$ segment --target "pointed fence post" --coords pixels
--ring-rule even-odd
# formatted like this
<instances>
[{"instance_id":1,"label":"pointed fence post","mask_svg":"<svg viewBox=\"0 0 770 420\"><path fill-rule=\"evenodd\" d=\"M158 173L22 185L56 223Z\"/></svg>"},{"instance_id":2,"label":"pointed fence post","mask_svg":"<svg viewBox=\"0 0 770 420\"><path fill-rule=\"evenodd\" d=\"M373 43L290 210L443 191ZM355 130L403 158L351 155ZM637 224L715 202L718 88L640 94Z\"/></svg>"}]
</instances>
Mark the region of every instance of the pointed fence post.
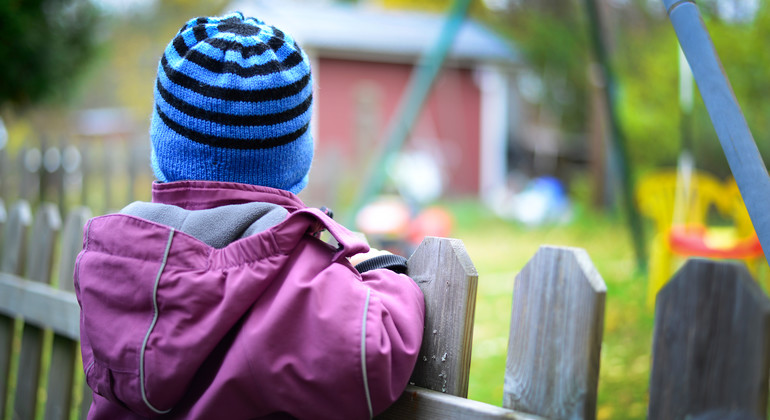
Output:
<instances>
[{"instance_id":1,"label":"pointed fence post","mask_svg":"<svg viewBox=\"0 0 770 420\"><path fill-rule=\"evenodd\" d=\"M22 274L25 260L25 253L27 249L27 238L29 229L32 224L32 213L28 202L24 200L20 200L14 204L11 208L7 223L3 235L3 253L0 257L0 271L20 275Z\"/></svg>"},{"instance_id":2,"label":"pointed fence post","mask_svg":"<svg viewBox=\"0 0 770 420\"><path fill-rule=\"evenodd\" d=\"M79 337L71 337L55 332L53 339L50 369L48 377L46 406L44 419L68 419L73 402L71 398L76 384L78 382L75 369L79 347ZM70 212L66 220L61 237L61 250L58 271L59 275L58 286L60 290L74 292L73 277L76 257L82 248L83 240L83 229L91 214L90 210L85 207L79 207ZM81 413L81 417L85 419L91 400L91 391L83 380L81 405L79 409Z\"/></svg>"},{"instance_id":3,"label":"pointed fence post","mask_svg":"<svg viewBox=\"0 0 770 420\"><path fill-rule=\"evenodd\" d=\"M648 418L653 419L674 418L681 419L698 416L705 413L736 412L743 413L747 417L765 418L768 394L768 375L770 364L770 301L742 264L691 258L657 296Z\"/></svg>"},{"instance_id":4,"label":"pointed fence post","mask_svg":"<svg viewBox=\"0 0 770 420\"><path fill-rule=\"evenodd\" d=\"M23 265L27 234L32 221L32 214L28 203L22 200L12 205L7 221L4 226L2 240L2 248L3 252L0 256L0 271L15 274L21 274ZM0 313L0 416L4 415L7 403L8 387L10 379L10 368L13 351L14 327L14 318L13 314Z\"/></svg>"},{"instance_id":5,"label":"pointed fence post","mask_svg":"<svg viewBox=\"0 0 770 420\"><path fill-rule=\"evenodd\" d=\"M606 285L583 249L544 246L540 248L516 278L514 285L511 321L504 389L504 407L552 419L595 418L601 344L603 331Z\"/></svg>"},{"instance_id":6,"label":"pointed fence post","mask_svg":"<svg viewBox=\"0 0 770 420\"><path fill-rule=\"evenodd\" d=\"M5 204L4 200L0 197L0 237L1 239L3 234L5 225L8 220L8 215ZM0 239L0 255L2 255L2 251L3 247L2 241ZM2 153L2 149L0 149L0 153Z\"/></svg>"},{"instance_id":7,"label":"pointed fence post","mask_svg":"<svg viewBox=\"0 0 770 420\"><path fill-rule=\"evenodd\" d=\"M77 254L82 250L83 240L83 230L86 223L92 215L91 209L84 207L77 207L68 214L62 233L61 240L61 249L60 260L58 268L59 289L74 292L73 276Z\"/></svg>"},{"instance_id":8,"label":"pointed fence post","mask_svg":"<svg viewBox=\"0 0 770 420\"><path fill-rule=\"evenodd\" d=\"M25 323L22 333L21 348L19 359L19 365L14 411L19 418L26 419L34 419L41 368L43 340L44 331L42 327ZM52 270L54 245L58 231L61 229L61 219L57 206L51 203L42 203L37 211L27 254L25 277L30 280L46 284L50 283Z\"/></svg>"},{"instance_id":9,"label":"pointed fence post","mask_svg":"<svg viewBox=\"0 0 770 420\"><path fill-rule=\"evenodd\" d=\"M417 386L462 397L467 397L471 354L471 346L478 276L477 272L461 241L457 239L426 237L408 261L408 273L415 281L424 293L426 306L425 330L419 357L411 381Z\"/></svg>"}]
</instances>

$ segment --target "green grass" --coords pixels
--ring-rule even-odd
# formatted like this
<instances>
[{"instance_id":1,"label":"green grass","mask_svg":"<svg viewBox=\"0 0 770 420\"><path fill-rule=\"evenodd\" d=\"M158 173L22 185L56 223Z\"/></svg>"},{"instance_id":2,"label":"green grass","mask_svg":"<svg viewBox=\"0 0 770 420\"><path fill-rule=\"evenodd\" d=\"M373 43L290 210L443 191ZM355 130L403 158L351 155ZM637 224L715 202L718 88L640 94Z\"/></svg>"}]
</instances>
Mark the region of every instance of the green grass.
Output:
<instances>
[{"instance_id":1,"label":"green grass","mask_svg":"<svg viewBox=\"0 0 770 420\"><path fill-rule=\"evenodd\" d=\"M577 247L585 249L607 285L604 334L602 346L597 415L598 419L641 419L646 417L646 412L653 324L653 311L646 304L647 281L645 276L638 273L627 228L619 218L577 210L575 219L567 225L530 228L500 219L477 203L469 202L453 202L446 205L456 219L452 236L463 241L479 273L479 285L477 299L470 381L469 398L498 405L502 403L505 366L514 278L542 244Z\"/></svg>"}]
</instances>

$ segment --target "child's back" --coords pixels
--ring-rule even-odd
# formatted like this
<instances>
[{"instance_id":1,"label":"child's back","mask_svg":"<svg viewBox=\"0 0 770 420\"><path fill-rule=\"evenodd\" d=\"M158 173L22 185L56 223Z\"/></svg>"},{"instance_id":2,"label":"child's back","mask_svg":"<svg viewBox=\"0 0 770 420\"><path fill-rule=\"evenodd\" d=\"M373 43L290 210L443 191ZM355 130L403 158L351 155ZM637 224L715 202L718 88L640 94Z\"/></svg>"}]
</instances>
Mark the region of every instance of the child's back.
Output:
<instances>
[{"instance_id":1,"label":"child's back","mask_svg":"<svg viewBox=\"0 0 770 420\"><path fill-rule=\"evenodd\" d=\"M153 203L134 203L118 214L93 218L87 225L75 277L81 312L82 351L87 380L95 395L89 417L109 419L164 416L176 418L367 418L382 411L401 394L414 367L423 332L424 303L419 287L408 277L382 268L359 273L347 259L369 248L319 210L309 209L293 194L305 187L313 147L308 128L312 90L306 56L287 35L259 21L234 14L219 18L202 18L188 22L167 48L159 69L152 129L153 167L160 182L153 185ZM315 233L326 228L341 245L336 249L318 239Z\"/></svg>"}]
</instances>

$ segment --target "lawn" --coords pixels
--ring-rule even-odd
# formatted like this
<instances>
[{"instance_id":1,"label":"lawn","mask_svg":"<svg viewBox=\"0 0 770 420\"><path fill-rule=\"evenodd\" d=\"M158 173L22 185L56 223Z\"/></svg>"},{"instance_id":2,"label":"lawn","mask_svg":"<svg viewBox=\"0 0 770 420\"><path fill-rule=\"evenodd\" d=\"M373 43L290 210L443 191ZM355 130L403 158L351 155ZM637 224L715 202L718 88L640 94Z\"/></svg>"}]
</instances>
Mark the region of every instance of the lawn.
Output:
<instances>
[{"instance_id":1,"label":"lawn","mask_svg":"<svg viewBox=\"0 0 770 420\"><path fill-rule=\"evenodd\" d=\"M576 210L575 220L567 225L531 228L500 219L477 203L469 202L454 202L446 204L456 219L452 236L463 241L479 273L479 278L471 369L469 398L499 405L502 401L508 331L510 321L513 284L515 277L541 245L571 246L585 249L607 285L604 335L602 344L597 417L601 419L642 419L646 417L653 323L653 311L646 303L646 277L637 272L631 244L625 224L617 217Z\"/></svg>"}]
</instances>

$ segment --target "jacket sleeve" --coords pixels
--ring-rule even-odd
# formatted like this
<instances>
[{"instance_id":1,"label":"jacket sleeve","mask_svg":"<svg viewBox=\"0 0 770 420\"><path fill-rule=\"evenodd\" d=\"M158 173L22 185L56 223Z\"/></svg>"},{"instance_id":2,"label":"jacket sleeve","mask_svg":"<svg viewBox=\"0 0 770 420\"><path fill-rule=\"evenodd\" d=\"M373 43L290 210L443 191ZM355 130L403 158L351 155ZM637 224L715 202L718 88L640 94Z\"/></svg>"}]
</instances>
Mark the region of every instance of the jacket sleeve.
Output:
<instances>
[{"instance_id":1,"label":"jacket sleeve","mask_svg":"<svg viewBox=\"0 0 770 420\"><path fill-rule=\"evenodd\" d=\"M365 355L364 371L371 409L374 415L381 413L400 397L408 382L416 363L423 337L425 306L423 294L415 282L405 274L399 274L387 269L377 269L362 273L363 282L369 289L366 314L364 347L362 351Z\"/></svg>"},{"instance_id":2,"label":"jacket sleeve","mask_svg":"<svg viewBox=\"0 0 770 420\"><path fill-rule=\"evenodd\" d=\"M387 254L383 255L379 255L361 262L354 267L361 273L371 270L385 268L398 273L405 274L407 271L407 259L403 256L392 254Z\"/></svg>"}]
</instances>

